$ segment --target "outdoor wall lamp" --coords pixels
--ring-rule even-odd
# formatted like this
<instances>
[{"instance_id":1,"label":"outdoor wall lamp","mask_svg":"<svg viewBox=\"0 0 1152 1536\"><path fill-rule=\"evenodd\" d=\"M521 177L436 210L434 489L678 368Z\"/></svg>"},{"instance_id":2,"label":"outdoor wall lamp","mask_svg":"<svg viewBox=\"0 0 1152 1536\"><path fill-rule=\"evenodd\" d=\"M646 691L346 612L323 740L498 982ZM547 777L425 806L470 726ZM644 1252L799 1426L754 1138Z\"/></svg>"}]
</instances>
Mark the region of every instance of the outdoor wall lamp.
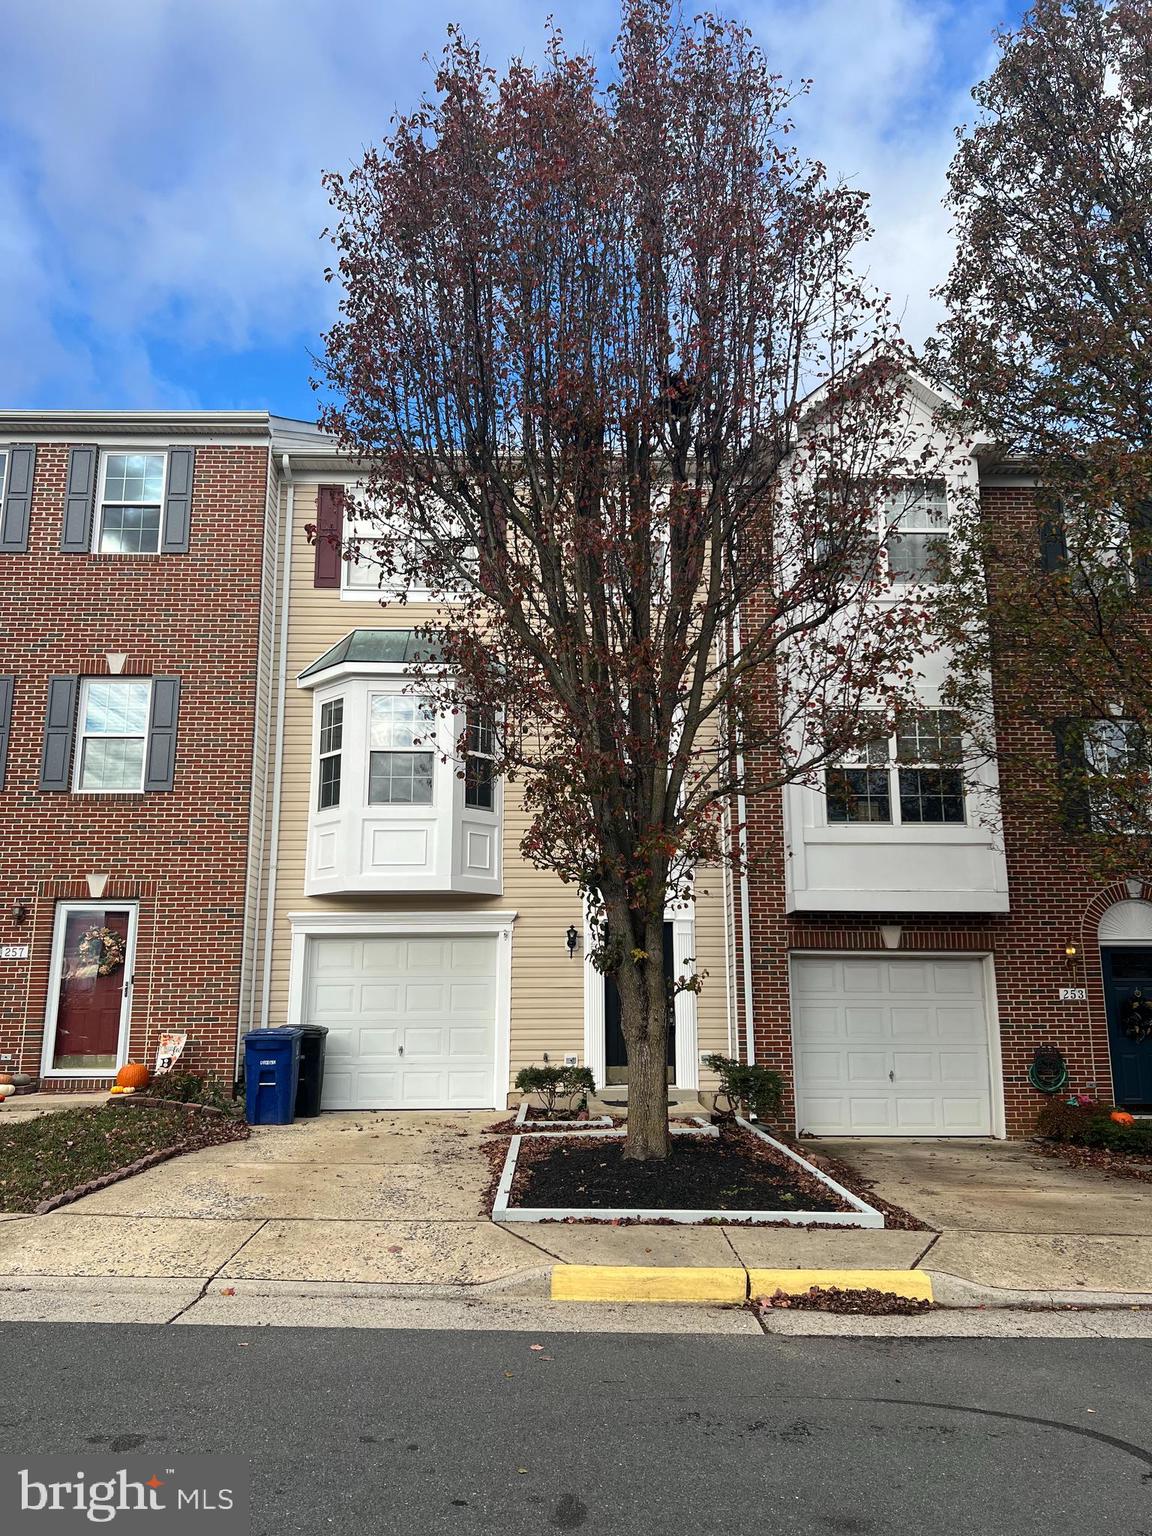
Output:
<instances>
[{"instance_id":1,"label":"outdoor wall lamp","mask_svg":"<svg viewBox=\"0 0 1152 1536\"><path fill-rule=\"evenodd\" d=\"M1065 947L1065 955L1069 966L1074 968L1078 957L1078 948L1075 943L1069 941Z\"/></svg>"},{"instance_id":2,"label":"outdoor wall lamp","mask_svg":"<svg viewBox=\"0 0 1152 1536\"><path fill-rule=\"evenodd\" d=\"M579 935L575 926L571 925L567 928L566 939L566 943L570 958L574 956L579 943Z\"/></svg>"},{"instance_id":3,"label":"outdoor wall lamp","mask_svg":"<svg viewBox=\"0 0 1152 1536\"><path fill-rule=\"evenodd\" d=\"M22 901L16 901L13 906L12 911L12 920L14 924L19 925L24 923L27 919L29 910L28 904Z\"/></svg>"}]
</instances>

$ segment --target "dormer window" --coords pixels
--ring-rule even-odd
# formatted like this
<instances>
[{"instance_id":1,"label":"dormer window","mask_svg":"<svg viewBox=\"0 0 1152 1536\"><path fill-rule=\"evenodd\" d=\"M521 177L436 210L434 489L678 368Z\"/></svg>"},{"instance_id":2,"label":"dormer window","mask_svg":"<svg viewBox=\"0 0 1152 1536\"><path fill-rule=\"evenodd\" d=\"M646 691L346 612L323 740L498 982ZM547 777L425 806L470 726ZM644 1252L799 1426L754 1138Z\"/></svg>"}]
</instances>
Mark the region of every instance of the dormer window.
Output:
<instances>
[{"instance_id":1,"label":"dormer window","mask_svg":"<svg viewBox=\"0 0 1152 1536\"><path fill-rule=\"evenodd\" d=\"M426 700L408 695L391 693L373 695L370 710L369 805L431 805L433 798L434 751L428 749L428 743L435 740L435 720Z\"/></svg>"}]
</instances>

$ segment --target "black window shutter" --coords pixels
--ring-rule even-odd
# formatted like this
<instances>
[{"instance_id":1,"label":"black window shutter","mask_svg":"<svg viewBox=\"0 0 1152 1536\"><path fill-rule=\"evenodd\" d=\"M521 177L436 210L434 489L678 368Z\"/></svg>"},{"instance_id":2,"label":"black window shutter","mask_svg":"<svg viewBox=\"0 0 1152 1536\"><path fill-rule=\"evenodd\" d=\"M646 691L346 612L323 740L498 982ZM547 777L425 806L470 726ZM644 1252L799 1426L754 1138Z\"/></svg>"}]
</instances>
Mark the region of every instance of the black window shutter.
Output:
<instances>
[{"instance_id":1,"label":"black window shutter","mask_svg":"<svg viewBox=\"0 0 1152 1536\"><path fill-rule=\"evenodd\" d=\"M1067 565L1067 544L1061 509L1047 518L1039 527L1040 557L1041 569L1051 573L1062 571Z\"/></svg>"},{"instance_id":2,"label":"black window shutter","mask_svg":"<svg viewBox=\"0 0 1152 1536\"><path fill-rule=\"evenodd\" d=\"M25 553L27 548L36 451L33 445L18 445L8 449L3 501L0 511L0 553Z\"/></svg>"},{"instance_id":3,"label":"black window shutter","mask_svg":"<svg viewBox=\"0 0 1152 1536\"><path fill-rule=\"evenodd\" d=\"M168 454L167 478L160 545L160 552L169 554L188 552L195 454L194 448L171 448Z\"/></svg>"},{"instance_id":4,"label":"black window shutter","mask_svg":"<svg viewBox=\"0 0 1152 1536\"><path fill-rule=\"evenodd\" d=\"M1144 590L1152 590L1152 501L1139 501L1133 507L1129 518L1133 551L1133 572L1137 586Z\"/></svg>"},{"instance_id":5,"label":"black window shutter","mask_svg":"<svg viewBox=\"0 0 1152 1536\"><path fill-rule=\"evenodd\" d=\"M70 785L77 705L80 679L76 676L54 676L49 679L46 716L39 786L43 791L69 791Z\"/></svg>"},{"instance_id":6,"label":"black window shutter","mask_svg":"<svg viewBox=\"0 0 1152 1536\"><path fill-rule=\"evenodd\" d=\"M318 490L314 572L314 588L340 589L341 584L343 521L343 489L339 486L320 486Z\"/></svg>"},{"instance_id":7,"label":"black window shutter","mask_svg":"<svg viewBox=\"0 0 1152 1536\"><path fill-rule=\"evenodd\" d=\"M69 456L61 550L68 553L88 553L91 547L93 509L97 461L97 449L93 446L79 446L71 449Z\"/></svg>"},{"instance_id":8,"label":"black window shutter","mask_svg":"<svg viewBox=\"0 0 1152 1536\"><path fill-rule=\"evenodd\" d=\"M0 790L5 787L6 767L11 730L14 687L14 676L0 676Z\"/></svg>"},{"instance_id":9,"label":"black window shutter","mask_svg":"<svg viewBox=\"0 0 1152 1536\"><path fill-rule=\"evenodd\" d=\"M144 791L168 791L173 789L180 690L180 679L168 677L155 677L152 682L151 712L150 716L144 782Z\"/></svg>"},{"instance_id":10,"label":"black window shutter","mask_svg":"<svg viewBox=\"0 0 1152 1536\"><path fill-rule=\"evenodd\" d=\"M1085 725L1082 720L1064 719L1055 722L1053 726L1060 798L1060 819L1065 829L1072 832L1084 832L1090 829L1091 820L1087 776L1088 767L1084 741Z\"/></svg>"}]
</instances>

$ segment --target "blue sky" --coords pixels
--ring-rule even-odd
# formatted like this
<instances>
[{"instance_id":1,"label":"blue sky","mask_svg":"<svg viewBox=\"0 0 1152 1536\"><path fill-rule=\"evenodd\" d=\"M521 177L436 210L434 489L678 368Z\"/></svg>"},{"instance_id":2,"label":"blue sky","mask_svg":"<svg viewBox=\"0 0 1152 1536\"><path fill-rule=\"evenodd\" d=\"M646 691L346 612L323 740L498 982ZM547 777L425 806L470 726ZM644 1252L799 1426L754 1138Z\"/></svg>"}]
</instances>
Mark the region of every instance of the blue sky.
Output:
<instances>
[{"instance_id":1,"label":"blue sky","mask_svg":"<svg viewBox=\"0 0 1152 1536\"><path fill-rule=\"evenodd\" d=\"M422 56L439 52L448 21L459 20L497 65L513 53L539 55L546 15L556 13L571 42L606 50L616 30L617 6L604 0L405 0L6 0L0 94L0 407L259 407L311 419L315 402L307 381L336 297L321 276L329 251L320 238L328 213L319 178L323 168L343 169L386 131L391 112L412 106L430 77ZM992 30L1020 15L1019 0L734 0L725 8L750 24L776 69L789 78L812 77L815 87L796 112L802 149L873 195L874 241L867 260L871 274L892 296L914 343L931 331L935 310L928 292L948 269L948 222L940 206L955 124L971 117L970 86L992 63Z\"/></svg>"}]
</instances>

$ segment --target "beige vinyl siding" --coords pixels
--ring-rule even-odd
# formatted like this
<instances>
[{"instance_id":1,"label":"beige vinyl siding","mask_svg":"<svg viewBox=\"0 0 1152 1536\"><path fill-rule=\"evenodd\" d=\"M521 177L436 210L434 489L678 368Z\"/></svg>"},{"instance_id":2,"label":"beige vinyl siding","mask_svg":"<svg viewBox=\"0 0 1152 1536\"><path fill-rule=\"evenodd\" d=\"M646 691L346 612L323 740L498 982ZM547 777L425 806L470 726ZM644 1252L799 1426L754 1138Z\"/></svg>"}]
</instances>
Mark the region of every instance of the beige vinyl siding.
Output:
<instances>
[{"instance_id":1,"label":"beige vinyl siding","mask_svg":"<svg viewBox=\"0 0 1152 1536\"><path fill-rule=\"evenodd\" d=\"M288 913L512 910L518 914L512 932L511 1079L521 1066L540 1061L545 1051L553 1062L571 1052L584 1061L584 974L589 968L580 948L574 958L568 955L565 939L569 925L584 931L579 894L551 874L526 863L518 849L527 822L517 785L505 786L503 846L504 889L502 896L430 895L307 898L304 891L312 759L313 695L296 687L296 676L353 628L406 627L425 621L434 612L427 604L381 606L372 601L343 601L337 591L313 587L313 551L303 530L316 519L317 484L297 481L295 491L282 798L269 1024L283 1024L287 1020L291 932ZM697 963L710 973L698 1006L700 1051L727 1051L723 882L718 870L698 880L702 893L697 905Z\"/></svg>"}]
</instances>

